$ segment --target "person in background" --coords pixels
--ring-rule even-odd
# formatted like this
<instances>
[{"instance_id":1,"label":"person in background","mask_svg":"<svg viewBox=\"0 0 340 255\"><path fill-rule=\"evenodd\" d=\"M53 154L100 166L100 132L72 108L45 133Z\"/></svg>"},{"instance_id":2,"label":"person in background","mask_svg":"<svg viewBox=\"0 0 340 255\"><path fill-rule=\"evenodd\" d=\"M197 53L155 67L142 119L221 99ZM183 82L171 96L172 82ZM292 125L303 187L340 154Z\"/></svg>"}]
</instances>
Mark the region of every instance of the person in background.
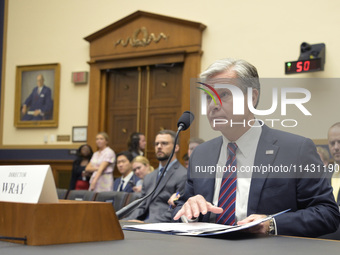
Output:
<instances>
[{"instance_id":1,"label":"person in background","mask_svg":"<svg viewBox=\"0 0 340 255\"><path fill-rule=\"evenodd\" d=\"M114 181L114 185L113 190L116 191L129 192L133 192L133 188L138 183L139 179L134 173L132 170L132 162L133 158L131 153L128 151L124 151L117 154L117 166L119 173L120 171L121 176Z\"/></svg>"},{"instance_id":2,"label":"person in background","mask_svg":"<svg viewBox=\"0 0 340 255\"><path fill-rule=\"evenodd\" d=\"M333 193L334 197L338 204L339 206L340 202L339 190L340 188L340 136L340 122L337 122L330 127L328 133L328 144L330 152L334 160L334 164L328 166L332 171L333 173L331 179L331 184L333 188Z\"/></svg>"},{"instance_id":3,"label":"person in background","mask_svg":"<svg viewBox=\"0 0 340 255\"><path fill-rule=\"evenodd\" d=\"M330 157L329 154L329 152L325 148L321 146L317 146L316 149L317 147L317 151L321 159L325 166L328 166Z\"/></svg>"},{"instance_id":4,"label":"person in background","mask_svg":"<svg viewBox=\"0 0 340 255\"><path fill-rule=\"evenodd\" d=\"M197 146L205 142L204 141L204 140L200 138L196 137L193 137L189 139L188 153L183 156L183 159L185 163L185 168L189 169L189 160L192 153ZM175 201L176 201L180 198L180 194L175 193L169 198L168 203L170 206L175 207Z\"/></svg>"},{"instance_id":5,"label":"person in background","mask_svg":"<svg viewBox=\"0 0 340 255\"><path fill-rule=\"evenodd\" d=\"M145 151L146 143L145 135L141 133L135 132L136 133L132 133L129 139L128 144L128 152L129 150L132 154L133 158L134 158L139 155L143 156Z\"/></svg>"},{"instance_id":6,"label":"person in background","mask_svg":"<svg viewBox=\"0 0 340 255\"><path fill-rule=\"evenodd\" d=\"M188 154L189 159L191 155L195 148L199 145L205 142L204 141L204 140L200 138L196 137L193 137L189 139Z\"/></svg>"},{"instance_id":7,"label":"person in background","mask_svg":"<svg viewBox=\"0 0 340 255\"><path fill-rule=\"evenodd\" d=\"M189 166L189 157L187 152L185 155L184 153L184 157L183 155L182 159L184 163L184 166L187 170Z\"/></svg>"},{"instance_id":8,"label":"person in background","mask_svg":"<svg viewBox=\"0 0 340 255\"><path fill-rule=\"evenodd\" d=\"M71 177L69 189L72 190L88 190L89 188L89 180L91 175L87 174L86 175L85 168L88 163L89 163L91 158L93 154L92 147L87 144L83 144L78 148L77 153L77 157L73 164Z\"/></svg>"},{"instance_id":9,"label":"person in background","mask_svg":"<svg viewBox=\"0 0 340 255\"><path fill-rule=\"evenodd\" d=\"M89 190L97 192L107 191L111 191L113 188L113 172L115 160L116 159L115 152L108 146L109 140L107 133L101 132L96 135L96 139L97 151L93 155L89 163L84 170L88 173L92 173L92 175L89 182L90 184Z\"/></svg>"},{"instance_id":10,"label":"person in background","mask_svg":"<svg viewBox=\"0 0 340 255\"><path fill-rule=\"evenodd\" d=\"M144 221L149 223L154 222L171 222L171 210L167 202L171 194L178 192L179 193L183 193L186 179L186 170L179 162L176 157L176 154L179 150L179 141L175 144L175 140L176 132L169 130L163 130L158 132L155 138L155 153L159 163L159 168L144 177L142 191L142 197L150 193L155 188L157 183L165 168L164 168L169 158L174 147L175 146L175 152L154 194L145 200L125 219L128 220L133 220Z\"/></svg>"},{"instance_id":11,"label":"person in background","mask_svg":"<svg viewBox=\"0 0 340 255\"><path fill-rule=\"evenodd\" d=\"M133 191L141 193L144 177L148 174L155 170L154 169L150 164L149 160L146 157L142 156L138 156L134 158L132 162L132 168L135 175L140 179L133 188Z\"/></svg>"}]
</instances>

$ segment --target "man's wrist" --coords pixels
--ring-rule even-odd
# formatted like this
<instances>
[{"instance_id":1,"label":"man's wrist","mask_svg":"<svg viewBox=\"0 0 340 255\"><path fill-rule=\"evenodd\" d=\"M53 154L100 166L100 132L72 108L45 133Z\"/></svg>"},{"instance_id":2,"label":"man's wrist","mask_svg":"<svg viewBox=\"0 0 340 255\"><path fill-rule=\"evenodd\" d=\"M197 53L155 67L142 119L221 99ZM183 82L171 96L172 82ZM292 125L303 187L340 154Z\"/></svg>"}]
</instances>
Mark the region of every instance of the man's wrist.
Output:
<instances>
[{"instance_id":1,"label":"man's wrist","mask_svg":"<svg viewBox=\"0 0 340 255\"><path fill-rule=\"evenodd\" d=\"M276 235L276 226L274 218L271 218L269 221L269 225L267 233L269 234L267 235Z\"/></svg>"}]
</instances>

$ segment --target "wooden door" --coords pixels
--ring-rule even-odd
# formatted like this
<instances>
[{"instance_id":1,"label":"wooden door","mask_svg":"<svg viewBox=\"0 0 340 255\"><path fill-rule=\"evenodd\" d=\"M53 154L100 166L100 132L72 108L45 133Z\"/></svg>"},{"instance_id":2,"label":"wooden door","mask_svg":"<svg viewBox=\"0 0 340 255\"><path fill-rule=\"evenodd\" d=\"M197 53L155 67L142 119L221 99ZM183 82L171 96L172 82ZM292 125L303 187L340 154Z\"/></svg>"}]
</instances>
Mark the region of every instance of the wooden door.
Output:
<instances>
[{"instance_id":1,"label":"wooden door","mask_svg":"<svg viewBox=\"0 0 340 255\"><path fill-rule=\"evenodd\" d=\"M107 71L108 87L106 91L107 113L106 119L107 125L106 129L111 140L110 144L116 153L127 149L127 143L129 135L133 132L137 130L138 122L137 124L138 92L138 88L139 72L137 68L130 68L128 69L116 69Z\"/></svg>"},{"instance_id":2,"label":"wooden door","mask_svg":"<svg viewBox=\"0 0 340 255\"><path fill-rule=\"evenodd\" d=\"M155 157L154 148L154 139L159 130L166 129L177 130L177 120L181 115L182 99L181 101L183 63L175 63L171 64L161 64L131 68L114 69L107 72L108 83L106 102L108 102L107 115L107 130L111 139L111 144L116 153L127 149L127 142L131 133L136 132L144 133L147 139L146 156L154 167L158 167L158 162ZM181 149L185 151L186 147Z\"/></svg>"}]
</instances>

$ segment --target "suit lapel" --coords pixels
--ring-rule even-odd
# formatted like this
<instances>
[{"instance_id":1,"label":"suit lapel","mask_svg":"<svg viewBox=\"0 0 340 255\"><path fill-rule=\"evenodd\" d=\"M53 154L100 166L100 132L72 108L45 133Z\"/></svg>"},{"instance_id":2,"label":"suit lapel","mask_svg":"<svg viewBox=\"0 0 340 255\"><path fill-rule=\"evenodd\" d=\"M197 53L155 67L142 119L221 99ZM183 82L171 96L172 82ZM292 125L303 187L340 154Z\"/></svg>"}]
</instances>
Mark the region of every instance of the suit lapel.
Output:
<instances>
[{"instance_id":1,"label":"suit lapel","mask_svg":"<svg viewBox=\"0 0 340 255\"><path fill-rule=\"evenodd\" d=\"M199 183L199 187L195 187L198 191L197 193L202 195L208 202L213 203L214 192L215 188L215 182L216 174L215 172L212 174L210 174L204 178L201 178ZM222 136L215 139L205 153L209 156L205 157L201 157L200 161L201 160L205 160L203 165L208 166L216 166L218 162L220 156L222 143L223 143L223 140ZM209 213L199 216L203 218L199 219L204 222L210 222L210 217L211 213L209 211Z\"/></svg>"},{"instance_id":2,"label":"suit lapel","mask_svg":"<svg viewBox=\"0 0 340 255\"><path fill-rule=\"evenodd\" d=\"M132 191L131 183L129 182L133 179L131 178L127 183L123 191L126 192L130 192L131 189Z\"/></svg>"},{"instance_id":3,"label":"suit lapel","mask_svg":"<svg viewBox=\"0 0 340 255\"><path fill-rule=\"evenodd\" d=\"M174 173L175 171L179 166L179 161L175 162L173 166L169 169L167 171L165 175L162 179L154 194L153 195L151 200L153 200L163 189L168 181ZM158 171L159 173L159 168ZM156 179L155 182L156 184Z\"/></svg>"},{"instance_id":4,"label":"suit lapel","mask_svg":"<svg viewBox=\"0 0 340 255\"><path fill-rule=\"evenodd\" d=\"M149 183L143 183L143 187L145 184L147 188L146 189L145 195L149 194L155 187L156 186L156 182L159 170L158 168L157 170L155 170L151 173L149 174L150 178L150 179ZM152 201L153 197L153 194L152 196L147 198L145 202L145 208L148 208L151 201Z\"/></svg>"},{"instance_id":5,"label":"suit lapel","mask_svg":"<svg viewBox=\"0 0 340 255\"><path fill-rule=\"evenodd\" d=\"M121 181L121 177L119 177L119 179L118 177L114 183L114 190L117 191L118 191L118 188Z\"/></svg>"},{"instance_id":6,"label":"suit lapel","mask_svg":"<svg viewBox=\"0 0 340 255\"><path fill-rule=\"evenodd\" d=\"M272 165L279 150L279 146L275 145L277 138L270 135L270 128L264 125L262 128L262 131L257 148L254 162L254 166L260 167L261 165L264 166ZM252 214L257 212L257 209L261 195L264 184L268 176L269 172L264 173L266 174L258 173L253 173L250 187L248 205L248 215Z\"/></svg>"},{"instance_id":7,"label":"suit lapel","mask_svg":"<svg viewBox=\"0 0 340 255\"><path fill-rule=\"evenodd\" d=\"M136 176L133 174L132 176L125 187L124 191L127 192L133 192L133 187L136 183Z\"/></svg>"}]
</instances>

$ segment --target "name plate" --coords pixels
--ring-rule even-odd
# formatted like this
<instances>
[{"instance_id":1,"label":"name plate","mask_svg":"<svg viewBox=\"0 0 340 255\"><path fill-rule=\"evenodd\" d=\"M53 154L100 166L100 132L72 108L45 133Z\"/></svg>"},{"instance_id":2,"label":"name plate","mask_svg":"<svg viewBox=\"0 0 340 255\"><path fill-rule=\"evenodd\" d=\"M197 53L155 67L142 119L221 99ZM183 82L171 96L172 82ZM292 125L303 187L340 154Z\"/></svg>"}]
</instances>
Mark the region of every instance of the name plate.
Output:
<instances>
[{"instance_id":1,"label":"name plate","mask_svg":"<svg viewBox=\"0 0 340 255\"><path fill-rule=\"evenodd\" d=\"M50 165L18 165L16 166L0 166L0 201L10 202L33 203L58 203L58 198L55 184Z\"/></svg>"}]
</instances>

